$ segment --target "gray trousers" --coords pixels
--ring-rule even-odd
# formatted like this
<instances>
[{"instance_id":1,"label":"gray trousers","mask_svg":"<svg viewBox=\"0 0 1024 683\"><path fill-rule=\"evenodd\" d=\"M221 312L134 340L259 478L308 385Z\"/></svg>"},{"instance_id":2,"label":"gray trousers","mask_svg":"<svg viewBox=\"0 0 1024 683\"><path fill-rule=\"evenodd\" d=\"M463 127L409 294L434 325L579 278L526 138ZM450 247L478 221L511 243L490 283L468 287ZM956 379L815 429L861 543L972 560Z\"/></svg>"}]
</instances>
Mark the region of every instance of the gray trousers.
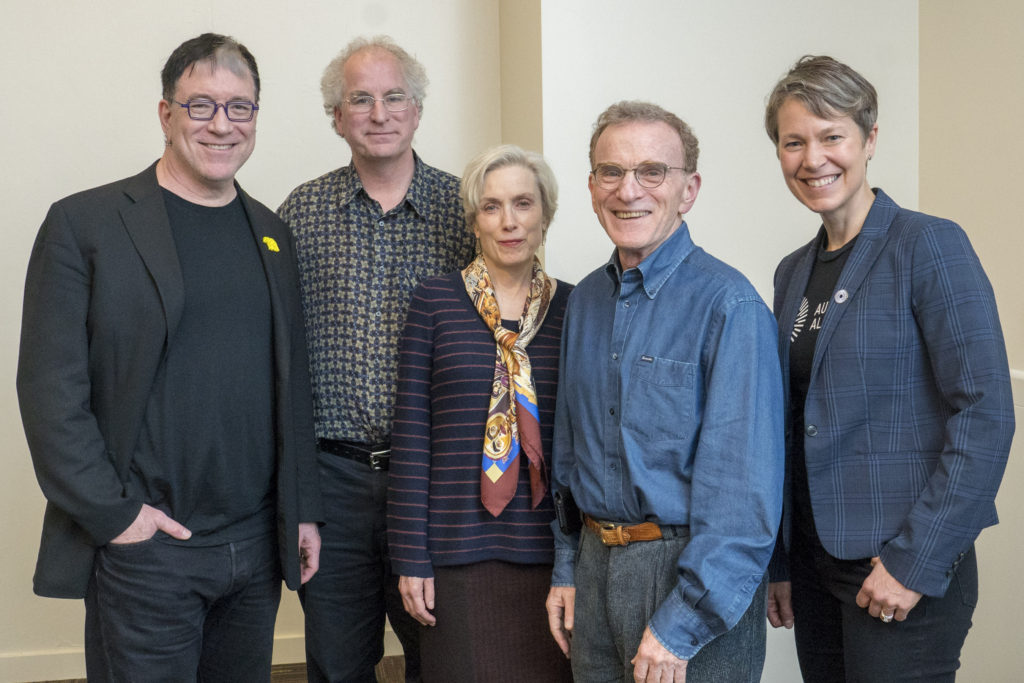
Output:
<instances>
[{"instance_id":1,"label":"gray trousers","mask_svg":"<svg viewBox=\"0 0 1024 683\"><path fill-rule=\"evenodd\" d=\"M658 607L678 583L677 558L690 540L685 532L662 540L632 543L626 546L605 547L594 533L583 529L575 567L575 622L572 643L572 667L576 683L633 683L633 668L630 661L635 655L648 622ZM763 581L746 612L734 628L705 645L687 664L687 683L756 683L760 680L766 649L765 585Z\"/></svg>"}]
</instances>

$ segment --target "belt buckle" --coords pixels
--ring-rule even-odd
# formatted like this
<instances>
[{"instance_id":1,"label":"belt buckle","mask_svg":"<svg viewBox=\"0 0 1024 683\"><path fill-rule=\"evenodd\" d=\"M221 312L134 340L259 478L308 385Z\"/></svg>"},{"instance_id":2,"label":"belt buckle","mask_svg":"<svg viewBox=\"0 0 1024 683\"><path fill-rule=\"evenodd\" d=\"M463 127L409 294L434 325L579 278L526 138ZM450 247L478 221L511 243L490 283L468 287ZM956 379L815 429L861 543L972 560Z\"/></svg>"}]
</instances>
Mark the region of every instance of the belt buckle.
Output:
<instances>
[{"instance_id":1,"label":"belt buckle","mask_svg":"<svg viewBox=\"0 0 1024 683\"><path fill-rule=\"evenodd\" d=\"M372 471L381 471L388 468L387 467L390 455L390 448L382 450L374 451L370 451L369 456L369 464Z\"/></svg>"},{"instance_id":2,"label":"belt buckle","mask_svg":"<svg viewBox=\"0 0 1024 683\"><path fill-rule=\"evenodd\" d=\"M623 525L618 525L608 522L604 522L600 524L601 530L601 537L602 543L606 546L626 546L629 542L629 533L624 531Z\"/></svg>"}]
</instances>

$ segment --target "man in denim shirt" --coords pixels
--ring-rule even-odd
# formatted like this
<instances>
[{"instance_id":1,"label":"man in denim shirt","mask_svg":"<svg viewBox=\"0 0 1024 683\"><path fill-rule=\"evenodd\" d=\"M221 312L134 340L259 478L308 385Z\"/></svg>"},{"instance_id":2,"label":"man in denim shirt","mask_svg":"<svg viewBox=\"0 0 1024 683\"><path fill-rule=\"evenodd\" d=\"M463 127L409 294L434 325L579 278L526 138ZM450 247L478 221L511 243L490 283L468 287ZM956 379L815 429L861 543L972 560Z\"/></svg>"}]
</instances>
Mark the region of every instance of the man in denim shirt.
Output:
<instances>
[{"instance_id":1,"label":"man in denim shirt","mask_svg":"<svg viewBox=\"0 0 1024 683\"><path fill-rule=\"evenodd\" d=\"M653 104L620 101L599 116L591 142L589 186L596 215L617 249L608 263L583 280L571 295L565 320L553 461L554 489L563 500L571 493L583 514L583 530L569 534L556 527L556 562L547 605L553 636L572 659L575 680L698 681L759 681L764 658L765 635L763 578L779 524L783 482L783 397L773 315L744 276L694 245L684 219L700 189L697 140L683 120Z\"/></svg>"}]
</instances>

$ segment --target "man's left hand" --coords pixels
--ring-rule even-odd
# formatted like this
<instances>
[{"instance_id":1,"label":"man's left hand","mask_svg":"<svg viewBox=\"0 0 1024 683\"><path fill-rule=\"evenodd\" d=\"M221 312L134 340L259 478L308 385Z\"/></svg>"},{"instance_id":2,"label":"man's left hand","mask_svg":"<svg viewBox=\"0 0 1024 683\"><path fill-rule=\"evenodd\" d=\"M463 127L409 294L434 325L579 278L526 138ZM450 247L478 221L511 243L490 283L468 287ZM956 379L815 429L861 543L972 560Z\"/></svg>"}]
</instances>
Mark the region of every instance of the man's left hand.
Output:
<instances>
[{"instance_id":1,"label":"man's left hand","mask_svg":"<svg viewBox=\"0 0 1024 683\"><path fill-rule=\"evenodd\" d=\"M318 572L321 543L317 523L299 523L299 541L300 575L301 585L306 583Z\"/></svg>"},{"instance_id":2,"label":"man's left hand","mask_svg":"<svg viewBox=\"0 0 1024 683\"><path fill-rule=\"evenodd\" d=\"M639 683L685 683L687 661L676 657L662 645L654 636L649 627L644 630L642 639L636 655L631 661L634 667L634 682Z\"/></svg>"},{"instance_id":3,"label":"man's left hand","mask_svg":"<svg viewBox=\"0 0 1024 683\"><path fill-rule=\"evenodd\" d=\"M873 570L864 581L856 597L856 602L859 607L866 608L872 617L879 618L884 615L892 617L897 621L904 621L923 595L905 587L886 570L879 557L872 557L871 562Z\"/></svg>"}]
</instances>

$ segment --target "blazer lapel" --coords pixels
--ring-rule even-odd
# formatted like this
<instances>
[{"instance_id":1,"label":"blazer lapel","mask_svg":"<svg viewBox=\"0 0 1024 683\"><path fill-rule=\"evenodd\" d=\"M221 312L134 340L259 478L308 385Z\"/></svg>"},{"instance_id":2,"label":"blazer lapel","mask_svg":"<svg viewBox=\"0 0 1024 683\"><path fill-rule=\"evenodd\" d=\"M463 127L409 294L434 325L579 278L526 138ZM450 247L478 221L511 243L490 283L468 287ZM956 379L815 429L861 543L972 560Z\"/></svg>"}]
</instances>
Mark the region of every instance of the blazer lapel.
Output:
<instances>
[{"instance_id":1,"label":"blazer lapel","mask_svg":"<svg viewBox=\"0 0 1024 683\"><path fill-rule=\"evenodd\" d=\"M173 333L181 317L184 303L184 285L175 245L162 195L156 179L155 163L132 180L124 192L135 202L120 211L125 228L152 277L162 302L169 336Z\"/></svg>"},{"instance_id":2,"label":"blazer lapel","mask_svg":"<svg viewBox=\"0 0 1024 683\"><path fill-rule=\"evenodd\" d=\"M876 198L861 230L838 281L830 304L825 316L816 346L811 370L812 378L817 371L832 336L880 254L885 244L889 228L896 212L896 205L880 190L876 190Z\"/></svg>"},{"instance_id":3,"label":"blazer lapel","mask_svg":"<svg viewBox=\"0 0 1024 683\"><path fill-rule=\"evenodd\" d=\"M804 295L816 257L819 239L815 238L805 249L794 268L791 276L787 278L786 290L783 295L782 306L777 317L779 321L779 341L780 357L785 377L788 377L790 348L793 325Z\"/></svg>"}]
</instances>

